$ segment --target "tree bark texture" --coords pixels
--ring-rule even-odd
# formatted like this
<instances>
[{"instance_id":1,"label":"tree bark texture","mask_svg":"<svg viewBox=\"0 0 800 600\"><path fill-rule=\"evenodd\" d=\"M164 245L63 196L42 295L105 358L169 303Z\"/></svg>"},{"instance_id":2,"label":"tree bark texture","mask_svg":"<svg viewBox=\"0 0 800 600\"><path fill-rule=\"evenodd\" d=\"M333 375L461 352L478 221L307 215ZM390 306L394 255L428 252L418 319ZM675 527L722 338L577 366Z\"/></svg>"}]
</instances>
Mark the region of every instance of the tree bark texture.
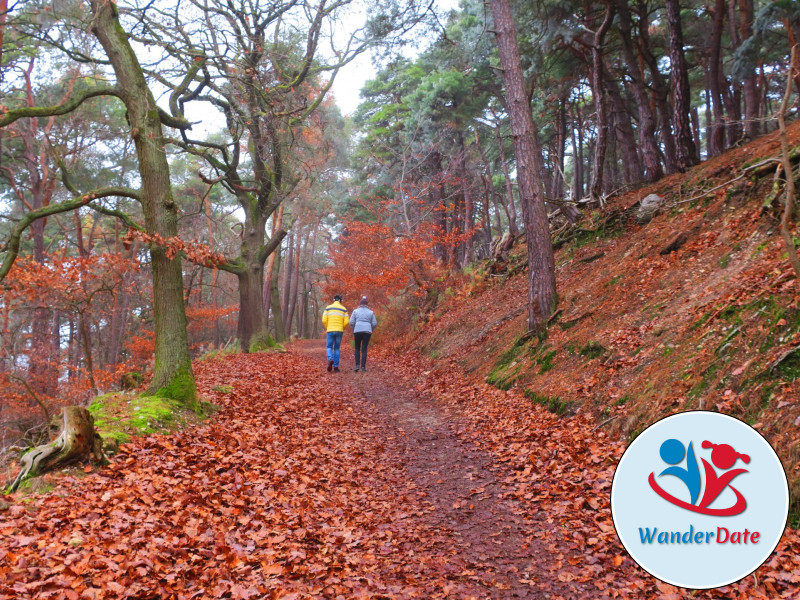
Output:
<instances>
[{"instance_id":1,"label":"tree bark texture","mask_svg":"<svg viewBox=\"0 0 800 600\"><path fill-rule=\"evenodd\" d=\"M541 174L542 155L540 150L538 157L534 135L532 114L525 88L514 22L509 0L491 0L491 6L497 43L503 72L506 106L510 119L515 150L520 193L527 240L528 268L528 330L538 336L545 332L547 321L557 303L553 248L546 211L543 200Z\"/></svg>"},{"instance_id":2,"label":"tree bark texture","mask_svg":"<svg viewBox=\"0 0 800 600\"><path fill-rule=\"evenodd\" d=\"M286 331L284 322L282 316L281 300L279 290L279 279L278 275L280 271L280 266L282 262L282 258L279 250L275 252L276 256L270 290L271 303L275 335L275 339L280 342L286 339Z\"/></svg>"},{"instance_id":3,"label":"tree bark texture","mask_svg":"<svg viewBox=\"0 0 800 600\"><path fill-rule=\"evenodd\" d=\"M603 45L606 33L610 27L614 13L613 5L607 5L604 18L594 35L592 47L592 91L595 106L597 133L593 167L593 178L590 192L593 200L598 201L602 199L604 188L604 171L608 138L609 121L605 93L603 58Z\"/></svg>"},{"instance_id":4,"label":"tree bark texture","mask_svg":"<svg viewBox=\"0 0 800 600\"><path fill-rule=\"evenodd\" d=\"M92 30L105 50L116 76L121 98L127 109L126 113L137 152L141 182L141 201L147 232L167 239L177 236L177 208L172 195L169 168L164 147L162 126L155 100L148 86L141 66L120 24L116 5L108 0L91 0L93 17ZM179 255L171 259L167 256L166 248L151 243L150 250L153 279L153 304L155 323L155 366L149 393L156 393L192 405L197 401L197 396L188 343L187 324L183 296L182 261Z\"/></svg>"},{"instance_id":5,"label":"tree bark texture","mask_svg":"<svg viewBox=\"0 0 800 600\"><path fill-rule=\"evenodd\" d=\"M631 80L630 88L635 101L639 118L638 137L640 150L644 167L644 180L648 182L656 181L663 176L663 172L656 137L656 131L657 127L656 118L650 104L648 93L640 63L636 58L632 36L633 25L628 0L617 0L616 4L619 17L619 29L622 42L622 52Z\"/></svg>"},{"instance_id":6,"label":"tree bark texture","mask_svg":"<svg viewBox=\"0 0 800 600\"><path fill-rule=\"evenodd\" d=\"M56 468L68 465L87 458L91 458L98 463L105 463L106 461L102 448L102 438L95 432L93 418L86 408L70 406L64 408L62 414L62 429L58 437L50 443L33 448L24 455L21 460L21 471L9 487L9 492L14 492L22 481L28 477L35 476Z\"/></svg>"},{"instance_id":7,"label":"tree bark texture","mask_svg":"<svg viewBox=\"0 0 800 600\"><path fill-rule=\"evenodd\" d=\"M262 350L269 346L270 342L267 319L264 310L263 296L264 278L264 267L267 257L277 249L286 233L282 228L266 245L264 239L267 216L258 208L256 200L248 202L241 199L241 204L247 208L246 217L237 268L226 267L237 275L239 283L240 312L237 331L242 351L246 353Z\"/></svg>"},{"instance_id":8,"label":"tree bark texture","mask_svg":"<svg viewBox=\"0 0 800 600\"><path fill-rule=\"evenodd\" d=\"M649 35L650 25L649 18L650 4L642 0L637 0L636 9L639 18L638 33L638 45L639 53L647 67L651 77L652 93L653 102L656 107L661 139L663 146L665 172L669 174L678 172L677 154L675 138L672 132L672 112L668 101L669 89L658 67L658 61L653 53Z\"/></svg>"},{"instance_id":9,"label":"tree bark texture","mask_svg":"<svg viewBox=\"0 0 800 600\"><path fill-rule=\"evenodd\" d=\"M498 149L504 175L506 190L506 194L507 198L505 203L509 217L509 231L512 236L516 237L518 232L517 223L517 215L512 184L509 171L508 164L505 153L504 142L500 135L499 127L495 129L495 133L498 145Z\"/></svg>"},{"instance_id":10,"label":"tree bark texture","mask_svg":"<svg viewBox=\"0 0 800 600\"><path fill-rule=\"evenodd\" d=\"M699 158L692 135L690 119L690 88L688 74L688 68L685 57L679 0L666 0L667 16L669 35L669 52L672 74L670 81L673 95L673 119L675 130L678 168L683 171L699 163Z\"/></svg>"}]
</instances>

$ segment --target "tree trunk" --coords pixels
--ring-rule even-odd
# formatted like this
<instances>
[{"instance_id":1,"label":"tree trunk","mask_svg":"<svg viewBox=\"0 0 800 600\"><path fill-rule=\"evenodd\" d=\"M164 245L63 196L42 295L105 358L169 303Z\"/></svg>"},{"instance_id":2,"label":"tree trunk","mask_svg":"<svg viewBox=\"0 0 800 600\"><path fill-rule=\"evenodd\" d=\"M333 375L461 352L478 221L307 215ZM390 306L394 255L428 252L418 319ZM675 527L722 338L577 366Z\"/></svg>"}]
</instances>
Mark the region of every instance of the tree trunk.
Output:
<instances>
[{"instance_id":1,"label":"tree trunk","mask_svg":"<svg viewBox=\"0 0 800 600\"><path fill-rule=\"evenodd\" d=\"M508 164L505 153L504 144L499 132L499 126L495 131L500 159L502 164L505 181L507 198L506 203L507 210L509 217L509 231L512 236L516 237L518 232L517 223L517 215L513 191Z\"/></svg>"},{"instance_id":2,"label":"tree trunk","mask_svg":"<svg viewBox=\"0 0 800 600\"><path fill-rule=\"evenodd\" d=\"M272 297L271 292L273 279L275 276L275 268L274 268L276 257L280 257L280 248L277 248L275 252L271 253L268 259L266 271L266 277L263 292L264 315L267 320L269 319ZM284 211L284 206L282 202L272 219L272 237L274 237L278 231L282 230L282 223Z\"/></svg>"},{"instance_id":3,"label":"tree trunk","mask_svg":"<svg viewBox=\"0 0 800 600\"><path fill-rule=\"evenodd\" d=\"M616 139L623 169L625 184L633 184L642 180L642 166L637 149L637 145L630 114L628 110L617 83L607 76L606 81L608 94L611 98L613 109L613 120Z\"/></svg>"},{"instance_id":4,"label":"tree trunk","mask_svg":"<svg viewBox=\"0 0 800 600\"><path fill-rule=\"evenodd\" d=\"M721 46L725 8L725 0L715 0L714 8L711 12L711 34L709 42L708 89L711 95L713 121L709 143L709 156L716 156L722 153L726 147L724 111L722 97L722 80Z\"/></svg>"},{"instance_id":5,"label":"tree trunk","mask_svg":"<svg viewBox=\"0 0 800 600\"><path fill-rule=\"evenodd\" d=\"M671 108L668 100L669 90L658 67L658 61L652 52L649 35L650 26L649 19L650 5L642 0L637 0L637 13L639 17L638 38L640 55L647 66L651 76L652 94L653 100L656 107L661 139L663 144L665 169L667 174L675 173L679 170L678 165L675 138L672 132Z\"/></svg>"},{"instance_id":6,"label":"tree trunk","mask_svg":"<svg viewBox=\"0 0 800 600\"><path fill-rule=\"evenodd\" d=\"M94 367L92 355L92 351L87 323L85 313L80 313L79 317L80 331L83 348L83 352L86 360L86 365L87 373L91 389L94 395L98 395L99 393L95 380L94 373Z\"/></svg>"},{"instance_id":7,"label":"tree trunk","mask_svg":"<svg viewBox=\"0 0 800 600\"><path fill-rule=\"evenodd\" d=\"M632 35L632 20L627 0L616 0L619 17L619 29L622 41L623 55L631 81L630 87L634 98L639 116L638 138L639 142L639 147L644 165L644 181L652 182L661 178L663 174L656 137L656 119L650 104L648 94L641 67L635 56Z\"/></svg>"},{"instance_id":8,"label":"tree trunk","mask_svg":"<svg viewBox=\"0 0 800 600\"><path fill-rule=\"evenodd\" d=\"M684 46L680 12L679 0L666 0L667 16L669 35L669 52L672 74L670 79L673 98L673 117L675 132L677 155L677 165L680 170L684 171L698 163L699 158L692 135L690 119L690 90L687 65L684 52Z\"/></svg>"},{"instance_id":9,"label":"tree trunk","mask_svg":"<svg viewBox=\"0 0 800 600\"><path fill-rule=\"evenodd\" d=\"M573 182L572 199L576 201L580 200L583 196L583 189L582 158L582 154L576 134L576 129L580 132L582 127L582 123L578 121L576 113L573 125L571 128L571 140L573 155Z\"/></svg>"},{"instance_id":10,"label":"tree trunk","mask_svg":"<svg viewBox=\"0 0 800 600\"><path fill-rule=\"evenodd\" d=\"M486 198L485 202L486 206L485 210L487 222L489 219L489 202L493 202L495 207L495 218L497 234L499 237L503 232L500 208L494 189L493 173L491 164L486 155L485 151L476 135L476 144L479 151L486 170ZM510 222L510 217L507 208L504 204L502 208ZM491 222L489 222L489 242L492 239Z\"/></svg>"},{"instance_id":11,"label":"tree trunk","mask_svg":"<svg viewBox=\"0 0 800 600\"><path fill-rule=\"evenodd\" d=\"M99 435L95 432L93 418L86 408L70 406L64 408L62 413L63 423L61 433L53 442L33 448L24 455L21 460L21 471L9 487L8 492L14 492L25 478L35 476L56 468L68 465L87 458L92 458L96 463L107 464L102 448L102 441Z\"/></svg>"},{"instance_id":12,"label":"tree trunk","mask_svg":"<svg viewBox=\"0 0 800 600\"><path fill-rule=\"evenodd\" d=\"M286 330L286 335L290 337L292 333L291 323L288 318L291 301L291 287L294 259L294 243L295 235L293 231L288 237L286 263L285 261L284 272L283 291L282 296L283 300L282 311L282 317Z\"/></svg>"},{"instance_id":13,"label":"tree trunk","mask_svg":"<svg viewBox=\"0 0 800 600\"><path fill-rule=\"evenodd\" d=\"M447 216L444 201L444 196L442 188L442 166L440 153L435 149L430 153L431 175L430 198L430 205L433 212L433 219L435 224L439 231L439 235L444 236L447 232ZM448 260L448 248L441 241L437 241L434 246L433 251L435 259L441 264L447 264Z\"/></svg>"},{"instance_id":14,"label":"tree trunk","mask_svg":"<svg viewBox=\"0 0 800 600\"><path fill-rule=\"evenodd\" d=\"M761 131L759 118L760 108L760 99L755 68L745 76L743 86L745 110L745 132L752 139L760 135ZM754 11L754 0L738 0L739 14L740 40L745 40L751 37L753 33Z\"/></svg>"},{"instance_id":15,"label":"tree trunk","mask_svg":"<svg viewBox=\"0 0 800 600\"><path fill-rule=\"evenodd\" d=\"M563 96L558 99L558 108L556 112L555 129L556 138L555 141L554 164L553 173L550 191L550 197L554 199L563 199L564 195L564 166L567 127L566 118L566 105L568 100L566 96Z\"/></svg>"},{"instance_id":16,"label":"tree trunk","mask_svg":"<svg viewBox=\"0 0 800 600\"><path fill-rule=\"evenodd\" d=\"M610 27L614 13L613 6L609 5L606 9L603 21L595 33L592 46L592 76L591 85L595 108L597 133L593 165L593 178L590 193L593 200L598 201L602 200L604 189L604 171L608 138L609 120L607 112L607 104L605 98L605 89L603 59L603 45L606 33Z\"/></svg>"},{"instance_id":17,"label":"tree trunk","mask_svg":"<svg viewBox=\"0 0 800 600\"><path fill-rule=\"evenodd\" d=\"M105 50L117 79L137 153L141 183L141 202L147 232L168 239L177 236L177 207L173 199L160 119L157 106L145 79L143 70L120 24L116 5L106 0L91 0L93 17L92 30ZM183 299L182 261L179 255L170 260L163 246L151 243L150 250L153 279L153 306L155 321L155 362L153 378L147 393L162 395L189 405L196 404L197 396L188 343L186 314Z\"/></svg>"},{"instance_id":18,"label":"tree trunk","mask_svg":"<svg viewBox=\"0 0 800 600\"><path fill-rule=\"evenodd\" d=\"M287 301L288 308L286 321L287 333L291 338L293 331L299 331L295 326L293 329L293 324L294 318L297 312L297 306L299 289L300 263L302 248L302 231L298 230L295 238L295 242L293 250L293 264L287 265L287 270L291 268L293 272L289 294Z\"/></svg>"},{"instance_id":19,"label":"tree trunk","mask_svg":"<svg viewBox=\"0 0 800 600\"><path fill-rule=\"evenodd\" d=\"M458 150L457 167L461 184L461 191L463 198L463 205L464 209L463 220L463 230L466 235L463 245L463 250L462 265L467 265L474 259L473 242L473 235L472 231L474 216L474 204L471 187L466 166L467 149L462 131L457 131L456 136Z\"/></svg>"},{"instance_id":20,"label":"tree trunk","mask_svg":"<svg viewBox=\"0 0 800 600\"><path fill-rule=\"evenodd\" d=\"M528 330L535 335L543 335L546 331L547 321L557 303L553 249L543 196L541 150L537 148L531 109L525 88L515 28L509 0L491 0L491 7L504 81L506 106L511 124L515 150L521 202L527 240L528 270Z\"/></svg>"},{"instance_id":21,"label":"tree trunk","mask_svg":"<svg viewBox=\"0 0 800 600\"><path fill-rule=\"evenodd\" d=\"M273 273L270 292L272 313L275 333L275 339L279 342L286 340L286 332L282 314L281 302L279 290L279 279L278 275L280 271L281 260L280 249L277 249L275 253L276 257L274 262Z\"/></svg>"},{"instance_id":22,"label":"tree trunk","mask_svg":"<svg viewBox=\"0 0 800 600\"><path fill-rule=\"evenodd\" d=\"M266 348L269 343L269 333L266 327L266 319L264 318L262 297L263 279L263 265L257 261L249 264L245 270L237 275L239 286L239 305L240 309L237 333L243 353L257 352Z\"/></svg>"}]
</instances>

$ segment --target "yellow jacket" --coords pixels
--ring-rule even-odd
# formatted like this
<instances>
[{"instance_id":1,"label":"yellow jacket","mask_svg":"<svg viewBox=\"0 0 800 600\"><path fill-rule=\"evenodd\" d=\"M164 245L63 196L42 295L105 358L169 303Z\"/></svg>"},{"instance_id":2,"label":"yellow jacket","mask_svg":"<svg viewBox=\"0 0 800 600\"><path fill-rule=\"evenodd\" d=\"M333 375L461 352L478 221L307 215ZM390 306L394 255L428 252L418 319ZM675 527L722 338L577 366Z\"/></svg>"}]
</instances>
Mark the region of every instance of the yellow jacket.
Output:
<instances>
[{"instance_id":1,"label":"yellow jacket","mask_svg":"<svg viewBox=\"0 0 800 600\"><path fill-rule=\"evenodd\" d=\"M326 307L322 317L322 322L325 327L327 332L343 332L345 327L349 324L349 318L347 310L340 302L336 301Z\"/></svg>"}]
</instances>

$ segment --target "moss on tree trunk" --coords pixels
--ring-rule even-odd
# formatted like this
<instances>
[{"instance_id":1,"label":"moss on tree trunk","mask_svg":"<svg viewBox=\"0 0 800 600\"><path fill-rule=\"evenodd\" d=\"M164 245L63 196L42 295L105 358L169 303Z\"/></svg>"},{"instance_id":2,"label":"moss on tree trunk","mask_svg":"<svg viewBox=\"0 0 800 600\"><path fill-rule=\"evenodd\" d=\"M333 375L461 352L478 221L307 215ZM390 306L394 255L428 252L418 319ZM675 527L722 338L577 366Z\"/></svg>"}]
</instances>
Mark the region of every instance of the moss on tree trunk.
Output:
<instances>
[{"instance_id":1,"label":"moss on tree trunk","mask_svg":"<svg viewBox=\"0 0 800 600\"><path fill-rule=\"evenodd\" d=\"M126 107L126 115L137 152L141 182L141 201L147 233L169 239L177 236L177 208L172 194L169 169L164 144L162 125L156 103L147 83L141 66L119 21L116 5L105 0L92 0L92 30L105 50L116 76L119 95ZM170 258L163 246L151 244L150 249L153 278L153 303L155 322L155 365L153 379L148 392L177 400L189 406L196 404L197 397L188 344L187 325L184 303L181 259L180 255Z\"/></svg>"}]
</instances>

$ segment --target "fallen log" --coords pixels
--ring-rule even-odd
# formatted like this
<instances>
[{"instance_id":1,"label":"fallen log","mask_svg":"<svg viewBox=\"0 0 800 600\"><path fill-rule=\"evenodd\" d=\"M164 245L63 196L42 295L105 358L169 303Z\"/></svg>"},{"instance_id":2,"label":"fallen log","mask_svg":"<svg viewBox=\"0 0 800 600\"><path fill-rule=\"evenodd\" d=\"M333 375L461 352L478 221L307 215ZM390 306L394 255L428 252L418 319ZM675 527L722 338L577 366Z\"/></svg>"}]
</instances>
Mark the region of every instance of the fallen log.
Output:
<instances>
[{"instance_id":1,"label":"fallen log","mask_svg":"<svg viewBox=\"0 0 800 600\"><path fill-rule=\"evenodd\" d=\"M14 492L26 478L38 475L62 466L66 466L90 457L96 463L105 464L109 463L102 449L102 438L95 432L93 417L84 407L64 407L62 415L63 423L61 431L58 437L50 443L38 446L27 452L21 459L21 471L7 489L9 493Z\"/></svg>"}]
</instances>

